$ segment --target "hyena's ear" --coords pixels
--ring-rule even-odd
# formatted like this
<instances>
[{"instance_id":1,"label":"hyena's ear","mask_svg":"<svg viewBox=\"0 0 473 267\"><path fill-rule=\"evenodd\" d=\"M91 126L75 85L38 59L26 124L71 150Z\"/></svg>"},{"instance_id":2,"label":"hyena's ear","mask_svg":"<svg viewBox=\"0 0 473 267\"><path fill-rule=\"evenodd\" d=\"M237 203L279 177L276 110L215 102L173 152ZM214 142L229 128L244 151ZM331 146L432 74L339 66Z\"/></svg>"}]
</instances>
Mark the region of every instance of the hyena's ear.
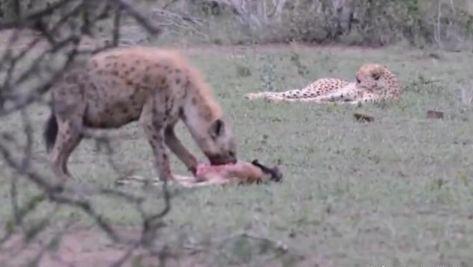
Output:
<instances>
[{"instance_id":1,"label":"hyena's ear","mask_svg":"<svg viewBox=\"0 0 473 267\"><path fill-rule=\"evenodd\" d=\"M218 119L211 123L209 130L209 134L211 137L211 138L215 139L223 134L225 130L225 124L223 120L222 119Z\"/></svg>"}]
</instances>

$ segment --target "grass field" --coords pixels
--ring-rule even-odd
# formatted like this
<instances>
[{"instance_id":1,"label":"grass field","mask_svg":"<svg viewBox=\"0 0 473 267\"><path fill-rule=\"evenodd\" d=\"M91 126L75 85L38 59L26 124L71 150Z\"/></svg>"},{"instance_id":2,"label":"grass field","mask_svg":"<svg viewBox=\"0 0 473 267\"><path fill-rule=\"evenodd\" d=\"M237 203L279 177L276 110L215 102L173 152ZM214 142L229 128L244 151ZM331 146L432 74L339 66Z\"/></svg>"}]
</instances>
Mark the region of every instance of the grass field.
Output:
<instances>
[{"instance_id":1,"label":"grass field","mask_svg":"<svg viewBox=\"0 0 473 267\"><path fill-rule=\"evenodd\" d=\"M247 161L256 158L269 165L280 163L284 172L284 181L278 184L190 189L175 188L179 193L173 198L171 211L165 220L166 226L158 239L174 250L184 254L191 248L198 248L194 258L204 266L321 266L473 266L473 104L473 53L453 53L413 50L400 47L380 50L336 47L262 46L258 47L225 47L193 48L186 51L192 63L202 70L233 123L239 146L239 157ZM246 92L269 89L280 90L300 87L319 77L336 77L353 79L357 67L366 62L379 62L385 64L399 76L405 90L400 102L386 105L346 106L302 104L270 104L262 101L248 102L242 97ZM73 183L113 187L117 176L108 163L106 155L97 151L92 142L86 140L75 152L70 162L71 171L75 177ZM114 139L115 159L123 169L135 169L140 175L153 176L151 152L137 123L115 132L123 137ZM138 224L138 212L125 203L103 197L94 197L93 202L109 221L120 227L132 228ZM32 107L38 137L35 143L34 156L42 158L45 152L39 132L49 113L45 108ZM89 225L90 221L80 213L64 209L51 215L60 222L72 218L80 224ZM149 210L162 206L162 202L155 196L158 189L124 188L147 197ZM1 179L0 184L0 200L9 204L9 180ZM34 221L53 212L54 207L43 204L29 220ZM372 115L376 121L361 124L352 118L355 111ZM18 121L13 116L0 125L1 130L18 131ZM0 221L3 225L11 216L10 205L1 205ZM444 111L444 119L427 119L427 110ZM26 185L21 187L22 200L34 194L36 190ZM197 152L188 135L181 126L178 133ZM185 167L173 158L173 167L176 172L185 173ZM0 175L7 177L10 173L0 164Z\"/></svg>"}]
</instances>

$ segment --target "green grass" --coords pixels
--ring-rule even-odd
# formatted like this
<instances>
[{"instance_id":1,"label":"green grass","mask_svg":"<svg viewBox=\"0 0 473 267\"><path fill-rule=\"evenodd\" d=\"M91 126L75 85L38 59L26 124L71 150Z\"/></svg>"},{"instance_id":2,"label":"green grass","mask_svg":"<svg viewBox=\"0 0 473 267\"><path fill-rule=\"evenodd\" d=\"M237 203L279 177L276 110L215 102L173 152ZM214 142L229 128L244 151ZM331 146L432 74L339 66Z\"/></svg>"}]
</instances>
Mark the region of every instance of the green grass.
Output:
<instances>
[{"instance_id":1,"label":"green grass","mask_svg":"<svg viewBox=\"0 0 473 267\"><path fill-rule=\"evenodd\" d=\"M275 47L194 49L188 52L191 62L203 71L233 124L238 140L240 158L246 160L257 158L268 165L281 163L285 180L280 184L192 189L180 189L172 204L172 210L165 220L166 225L159 239L180 250L191 245L204 249L202 260L206 265L223 266L230 264L256 266L281 262L283 266L318 263L323 266L466 266L473 262L473 170L473 109L467 98L459 96L458 90L463 89L467 96L473 96L473 81L471 77L473 54L433 52L395 48L378 50L347 48L297 48ZM262 101L248 102L242 96L248 92L272 87L278 90L300 87L319 77L336 77L352 79L358 66L366 62L380 62L389 66L399 77L406 90L400 102L386 105L346 106L302 104L269 104ZM97 152L92 142L84 141L71 158L70 167L77 184L112 186L116 176L108 164L106 155ZM150 149L138 125L133 124L117 132L129 135L114 141L115 158L123 168L136 169L141 175L154 176ZM131 205L104 197L94 197L93 202L106 218L117 225L134 227L139 223L139 216ZM0 220L3 224L10 216L8 178L0 182L0 197L5 205L0 206ZM147 197L150 211L162 206L154 191L131 188L125 189ZM79 213L64 209L53 217L61 221L72 217L85 224L91 223ZM35 127L39 131L48 114L45 108L33 107ZM18 121L12 117L2 122L1 130L14 132L20 130ZM359 123L353 119L353 112L368 113L376 119L371 123ZM431 109L445 112L445 118L441 120L426 119L426 111ZM38 131L33 156L44 157L45 152ZM20 193L22 200L34 194L35 189L24 185ZM178 133L196 151L195 147L181 125ZM174 159L173 168L176 172L185 173L183 165ZM45 205L33 217L43 216L52 208ZM9 172L0 164L0 175L8 177ZM277 249L278 244L289 249L284 253ZM44 164L38 162L38 167L48 171ZM243 233L263 239L247 238Z\"/></svg>"}]
</instances>

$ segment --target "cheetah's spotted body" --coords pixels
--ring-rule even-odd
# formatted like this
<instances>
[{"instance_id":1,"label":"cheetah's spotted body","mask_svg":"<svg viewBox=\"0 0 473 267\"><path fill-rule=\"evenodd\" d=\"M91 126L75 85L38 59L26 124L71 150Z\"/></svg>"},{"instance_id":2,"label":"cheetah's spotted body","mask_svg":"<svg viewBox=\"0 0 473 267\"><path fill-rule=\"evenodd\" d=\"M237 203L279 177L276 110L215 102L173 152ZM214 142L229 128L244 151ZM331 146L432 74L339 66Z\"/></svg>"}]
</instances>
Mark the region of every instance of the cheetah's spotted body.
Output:
<instances>
[{"instance_id":1,"label":"cheetah's spotted body","mask_svg":"<svg viewBox=\"0 0 473 267\"><path fill-rule=\"evenodd\" d=\"M401 89L398 81L396 77L387 67L377 64L371 64L361 66L356 75L356 82L351 82L339 79L329 78L325 78L319 79L302 89L297 89L280 92L267 92L251 93L246 95L247 99L252 100L261 98L273 102L309 102L322 103L335 102L355 104L369 102L378 102L391 99L395 100L399 98L401 93Z\"/></svg>"}]
</instances>

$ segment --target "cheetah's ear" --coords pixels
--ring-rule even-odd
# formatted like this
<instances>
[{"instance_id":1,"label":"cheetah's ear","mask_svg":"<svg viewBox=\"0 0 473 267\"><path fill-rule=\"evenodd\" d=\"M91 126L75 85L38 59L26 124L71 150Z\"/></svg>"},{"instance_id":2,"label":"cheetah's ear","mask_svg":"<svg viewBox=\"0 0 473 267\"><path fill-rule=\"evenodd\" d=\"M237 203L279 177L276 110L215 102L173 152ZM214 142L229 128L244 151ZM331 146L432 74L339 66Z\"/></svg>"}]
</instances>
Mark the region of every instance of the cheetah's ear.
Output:
<instances>
[{"instance_id":1,"label":"cheetah's ear","mask_svg":"<svg viewBox=\"0 0 473 267\"><path fill-rule=\"evenodd\" d=\"M213 140L214 139L215 139L223 134L225 130L225 124L223 120L221 119L216 119L210 126L209 130L209 134Z\"/></svg>"}]
</instances>

